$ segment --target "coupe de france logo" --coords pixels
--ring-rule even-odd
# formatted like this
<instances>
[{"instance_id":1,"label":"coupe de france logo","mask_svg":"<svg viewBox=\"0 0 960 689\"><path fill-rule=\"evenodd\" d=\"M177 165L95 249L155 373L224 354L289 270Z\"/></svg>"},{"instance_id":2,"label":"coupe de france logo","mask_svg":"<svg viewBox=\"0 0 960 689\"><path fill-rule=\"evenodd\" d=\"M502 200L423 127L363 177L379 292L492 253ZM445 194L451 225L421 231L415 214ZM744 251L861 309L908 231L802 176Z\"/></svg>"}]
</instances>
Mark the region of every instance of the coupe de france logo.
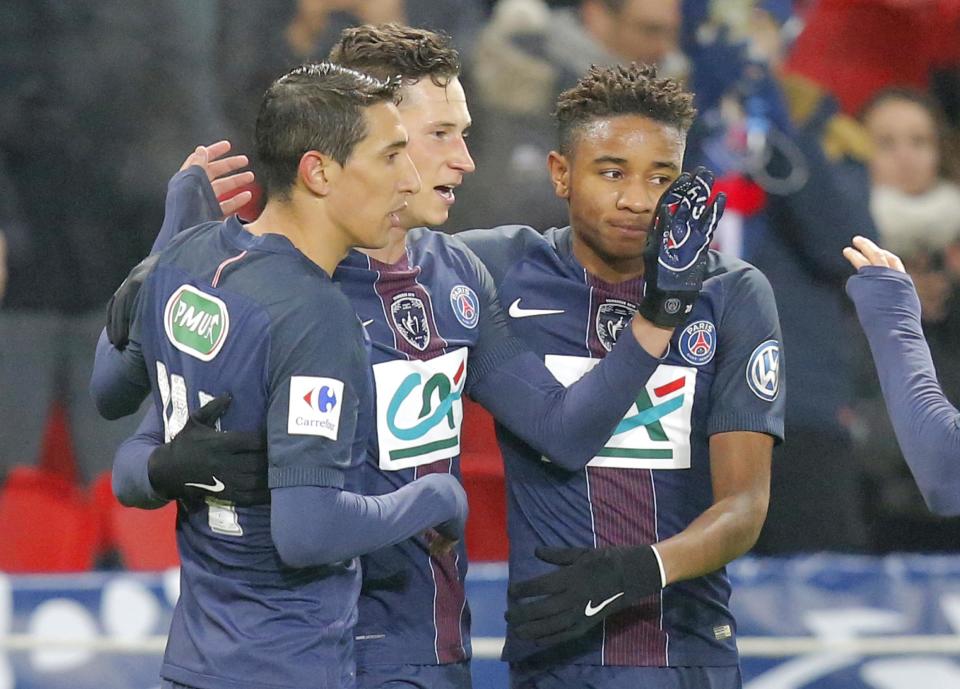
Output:
<instances>
[{"instance_id":1,"label":"coupe de france logo","mask_svg":"<svg viewBox=\"0 0 960 689\"><path fill-rule=\"evenodd\" d=\"M179 287L167 301L164 312L164 326L166 335L171 344L179 350L203 361L211 361L220 352L229 331L229 315L225 302L215 297L207 294L188 284Z\"/></svg>"},{"instance_id":2,"label":"coupe de france logo","mask_svg":"<svg viewBox=\"0 0 960 689\"><path fill-rule=\"evenodd\" d=\"M450 299L454 313L458 321L465 327L469 329L475 328L478 324L480 311L478 298L473 290L469 287L465 285L457 285L451 290Z\"/></svg>"},{"instance_id":3,"label":"coupe de france logo","mask_svg":"<svg viewBox=\"0 0 960 689\"><path fill-rule=\"evenodd\" d=\"M606 351L611 351L621 332L636 312L636 307L629 302L617 299L609 299L598 307L595 326L599 341Z\"/></svg>"},{"instance_id":4,"label":"coupe de france logo","mask_svg":"<svg viewBox=\"0 0 960 689\"><path fill-rule=\"evenodd\" d=\"M780 381L779 371L781 354L779 342L775 340L767 340L759 345L752 353L746 369L746 376L749 387L760 399L770 402L774 401L779 393Z\"/></svg>"},{"instance_id":5,"label":"coupe de france logo","mask_svg":"<svg viewBox=\"0 0 960 689\"><path fill-rule=\"evenodd\" d=\"M292 435L311 435L337 440L342 407L344 383L338 379L308 376L292 376L290 380L290 391L288 417L288 433Z\"/></svg>"},{"instance_id":6,"label":"coupe de france logo","mask_svg":"<svg viewBox=\"0 0 960 689\"><path fill-rule=\"evenodd\" d=\"M716 333L714 324L706 320L698 320L687 326L682 332L679 338L679 349L682 356L686 361L694 365L701 366L710 362L714 357L716 350Z\"/></svg>"},{"instance_id":7,"label":"coupe de france logo","mask_svg":"<svg viewBox=\"0 0 960 689\"><path fill-rule=\"evenodd\" d=\"M394 295L390 308L391 316L400 335L411 345L420 351L426 350L430 339L430 330L425 307L423 301L412 293L407 292Z\"/></svg>"}]
</instances>

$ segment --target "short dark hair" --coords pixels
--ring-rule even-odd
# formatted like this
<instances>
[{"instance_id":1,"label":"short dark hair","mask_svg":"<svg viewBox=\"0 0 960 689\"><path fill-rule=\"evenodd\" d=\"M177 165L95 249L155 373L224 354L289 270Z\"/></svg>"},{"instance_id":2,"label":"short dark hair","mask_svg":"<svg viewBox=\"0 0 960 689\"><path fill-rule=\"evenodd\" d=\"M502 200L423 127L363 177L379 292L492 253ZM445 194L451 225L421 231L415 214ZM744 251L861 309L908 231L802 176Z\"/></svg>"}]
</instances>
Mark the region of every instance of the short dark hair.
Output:
<instances>
[{"instance_id":1,"label":"short dark hair","mask_svg":"<svg viewBox=\"0 0 960 689\"><path fill-rule=\"evenodd\" d=\"M258 177L263 186L266 199L287 197L295 180L300 159L308 151L315 150L330 156L343 166L358 142L366 136L367 130L363 112L365 108L383 102L396 102L399 82L395 80L385 81L339 65L324 62L300 65L275 80L262 99L256 123L255 138Z\"/></svg>"},{"instance_id":2,"label":"short dark hair","mask_svg":"<svg viewBox=\"0 0 960 689\"><path fill-rule=\"evenodd\" d=\"M689 129L696 115L696 110L693 105L693 95L685 90L677 80L657 78L656 66L632 64L607 67L592 66L584 76L571 88L561 93L558 99L555 115L558 121L559 147L564 156L573 152L575 134L586 124L596 119L628 115L639 115L675 127L683 133Z\"/></svg>"},{"instance_id":3,"label":"short dark hair","mask_svg":"<svg viewBox=\"0 0 960 689\"><path fill-rule=\"evenodd\" d=\"M435 85L443 87L460 74L461 66L459 52L451 45L449 35L393 23L372 25L368 24L345 29L329 54L328 59L332 62L384 79L397 76L407 82L415 82L428 76Z\"/></svg>"}]
</instances>

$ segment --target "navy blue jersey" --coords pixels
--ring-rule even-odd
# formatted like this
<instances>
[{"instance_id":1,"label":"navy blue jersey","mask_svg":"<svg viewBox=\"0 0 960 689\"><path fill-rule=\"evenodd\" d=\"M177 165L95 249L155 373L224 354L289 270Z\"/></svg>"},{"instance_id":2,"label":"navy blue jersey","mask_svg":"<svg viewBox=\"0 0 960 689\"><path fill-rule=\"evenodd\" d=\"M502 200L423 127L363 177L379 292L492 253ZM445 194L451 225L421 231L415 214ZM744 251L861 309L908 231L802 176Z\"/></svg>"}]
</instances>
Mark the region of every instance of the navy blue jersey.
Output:
<instances>
[{"instance_id":1,"label":"navy blue jersey","mask_svg":"<svg viewBox=\"0 0 960 689\"><path fill-rule=\"evenodd\" d=\"M733 431L755 431L782 437L784 400L779 327L774 300L766 279L747 263L711 252L702 292L685 326L676 329L667 355L612 436L583 470L572 473L559 468L500 424L496 427L506 467L511 581L524 581L552 569L533 555L537 545L595 547L656 543L680 532L713 504L708 443L711 434ZM642 279L610 285L587 273L572 255L570 228L549 231L543 236L529 228L509 227L458 234L481 258L497 283L501 303L508 305L512 331L536 351L559 381L569 386L607 354L635 312L643 291ZM586 636L542 654L562 663L652 666L736 665L735 623L728 606L730 588L724 570L697 579L672 584L639 607L611 617ZM512 662L533 656L536 647L508 636L504 657Z\"/></svg>"},{"instance_id":2,"label":"navy blue jersey","mask_svg":"<svg viewBox=\"0 0 960 689\"><path fill-rule=\"evenodd\" d=\"M222 430L267 430L270 487L341 486L361 460L372 404L368 343L351 305L326 274L280 235L253 236L233 218L180 234L164 251L142 290L131 339L141 342L153 393L169 441L186 423L189 413L220 393L231 392L233 402L220 421ZM177 534L181 558L181 594L175 610L162 670L164 679L209 689L341 687L352 672L353 636L361 573L356 560L315 568L291 569L281 561L271 537L269 505L244 508L210 498L178 505Z\"/></svg>"},{"instance_id":3,"label":"navy blue jersey","mask_svg":"<svg viewBox=\"0 0 960 689\"><path fill-rule=\"evenodd\" d=\"M496 300L494 287L482 265L456 238L424 228L408 232L404 257L389 266L354 250L337 268L333 277L351 302L373 341L372 359L376 393L376 425L370 443L363 492L375 495L390 492L430 472L448 472L460 477L459 447L463 410L462 398L474 378L468 376L468 360L481 361L506 324ZM356 639L357 664L428 664L458 662L470 657L470 615L463 586L467 563L462 542L449 557L430 557L427 536L406 541L363 557L364 580Z\"/></svg>"}]
</instances>

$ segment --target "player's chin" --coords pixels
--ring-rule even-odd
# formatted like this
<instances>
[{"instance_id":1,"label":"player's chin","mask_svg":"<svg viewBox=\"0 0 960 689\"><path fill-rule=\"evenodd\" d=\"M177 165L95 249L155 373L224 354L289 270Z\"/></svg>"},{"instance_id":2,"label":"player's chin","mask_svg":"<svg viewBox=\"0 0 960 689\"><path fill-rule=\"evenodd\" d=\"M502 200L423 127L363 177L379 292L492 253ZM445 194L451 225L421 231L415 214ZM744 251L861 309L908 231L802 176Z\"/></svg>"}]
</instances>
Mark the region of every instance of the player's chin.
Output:
<instances>
[{"instance_id":1,"label":"player's chin","mask_svg":"<svg viewBox=\"0 0 960 689\"><path fill-rule=\"evenodd\" d=\"M644 230L636 230L610 226L604 234L603 241L608 254L616 258L634 258L642 254L646 245L648 232Z\"/></svg>"},{"instance_id":2,"label":"player's chin","mask_svg":"<svg viewBox=\"0 0 960 689\"><path fill-rule=\"evenodd\" d=\"M429 203L419 204L412 209L417 218L417 222L411 225L411 227L421 226L430 227L435 227L443 224L449 219L449 207L443 204L431 202Z\"/></svg>"}]
</instances>

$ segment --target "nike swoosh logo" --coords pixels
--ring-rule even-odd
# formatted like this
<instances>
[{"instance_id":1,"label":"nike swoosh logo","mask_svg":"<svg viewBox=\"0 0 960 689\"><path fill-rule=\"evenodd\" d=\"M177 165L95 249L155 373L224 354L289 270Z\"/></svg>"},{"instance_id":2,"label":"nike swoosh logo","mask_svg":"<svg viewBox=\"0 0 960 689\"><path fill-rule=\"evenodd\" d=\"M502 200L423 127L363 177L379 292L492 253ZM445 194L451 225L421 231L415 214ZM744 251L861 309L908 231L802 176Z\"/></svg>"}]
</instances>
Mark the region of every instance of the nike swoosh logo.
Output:
<instances>
[{"instance_id":1,"label":"nike swoosh logo","mask_svg":"<svg viewBox=\"0 0 960 689\"><path fill-rule=\"evenodd\" d=\"M374 322L374 320L373 319L369 319L371 320L362 321L362 327L366 328L368 326Z\"/></svg>"},{"instance_id":2,"label":"nike swoosh logo","mask_svg":"<svg viewBox=\"0 0 960 689\"><path fill-rule=\"evenodd\" d=\"M212 477L214 482L213 484L191 483L185 483L184 485L188 487L194 487L209 491L210 492L217 493L222 492L225 488L225 484L216 477Z\"/></svg>"},{"instance_id":3,"label":"nike swoosh logo","mask_svg":"<svg viewBox=\"0 0 960 689\"><path fill-rule=\"evenodd\" d=\"M517 298L510 306L508 310L509 316L513 318L520 318L536 316L542 316L565 313L563 309L526 309L520 307L521 298Z\"/></svg>"},{"instance_id":4,"label":"nike swoosh logo","mask_svg":"<svg viewBox=\"0 0 960 689\"><path fill-rule=\"evenodd\" d=\"M592 601L588 600L583 613L588 617L594 616L600 612L610 604L625 594L625 592L620 592L603 601L598 606L593 606Z\"/></svg>"}]
</instances>

